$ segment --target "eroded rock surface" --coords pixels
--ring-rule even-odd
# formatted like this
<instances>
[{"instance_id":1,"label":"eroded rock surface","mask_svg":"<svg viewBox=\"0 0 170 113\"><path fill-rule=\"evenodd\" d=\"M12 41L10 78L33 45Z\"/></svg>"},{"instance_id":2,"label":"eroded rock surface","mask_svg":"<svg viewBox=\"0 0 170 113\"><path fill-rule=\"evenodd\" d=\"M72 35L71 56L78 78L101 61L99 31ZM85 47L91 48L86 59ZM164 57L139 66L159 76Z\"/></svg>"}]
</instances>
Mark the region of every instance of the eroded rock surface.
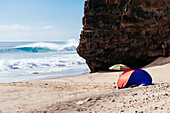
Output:
<instances>
[{"instance_id":1,"label":"eroded rock surface","mask_svg":"<svg viewBox=\"0 0 170 113\"><path fill-rule=\"evenodd\" d=\"M125 64L134 69L140 68L153 61L157 58L161 56L170 56L170 29L169 31L170 25L170 0L87 0L85 3L83 22L84 26L80 36L80 43L77 49L78 54L85 59L88 65L91 70L91 72L95 72L101 70L107 70L111 65L119 63Z\"/></svg>"}]
</instances>

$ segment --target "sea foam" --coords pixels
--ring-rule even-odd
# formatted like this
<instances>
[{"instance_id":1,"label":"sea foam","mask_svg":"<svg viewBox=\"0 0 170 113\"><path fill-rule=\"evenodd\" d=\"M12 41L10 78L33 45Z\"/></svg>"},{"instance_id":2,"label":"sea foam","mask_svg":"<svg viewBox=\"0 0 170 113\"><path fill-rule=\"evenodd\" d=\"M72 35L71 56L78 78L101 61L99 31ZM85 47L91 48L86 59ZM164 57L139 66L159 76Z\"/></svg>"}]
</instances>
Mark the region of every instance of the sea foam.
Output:
<instances>
[{"instance_id":1,"label":"sea foam","mask_svg":"<svg viewBox=\"0 0 170 113\"><path fill-rule=\"evenodd\" d=\"M54 72L66 70L73 69L82 69L87 68L86 65L85 60L81 58L76 54L69 54L71 55L65 54L67 55L63 55L40 58L35 58L17 59L4 59L0 60L0 72L13 73L13 72L23 74L24 71L24 73L41 72Z\"/></svg>"}]
</instances>

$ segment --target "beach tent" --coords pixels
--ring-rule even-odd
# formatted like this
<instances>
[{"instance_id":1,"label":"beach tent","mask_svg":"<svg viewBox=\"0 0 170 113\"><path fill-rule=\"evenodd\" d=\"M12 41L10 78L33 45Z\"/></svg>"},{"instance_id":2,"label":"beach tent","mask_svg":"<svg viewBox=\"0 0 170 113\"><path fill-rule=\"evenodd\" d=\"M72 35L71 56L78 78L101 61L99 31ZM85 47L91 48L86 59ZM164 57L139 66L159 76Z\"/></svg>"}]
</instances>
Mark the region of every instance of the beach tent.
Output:
<instances>
[{"instance_id":1,"label":"beach tent","mask_svg":"<svg viewBox=\"0 0 170 113\"><path fill-rule=\"evenodd\" d=\"M152 79L150 75L145 71L141 69L136 70L130 69L126 71L121 74L118 80L117 84L119 89L124 88L131 87L129 86L135 85L139 85L143 83L148 85L152 84Z\"/></svg>"}]
</instances>

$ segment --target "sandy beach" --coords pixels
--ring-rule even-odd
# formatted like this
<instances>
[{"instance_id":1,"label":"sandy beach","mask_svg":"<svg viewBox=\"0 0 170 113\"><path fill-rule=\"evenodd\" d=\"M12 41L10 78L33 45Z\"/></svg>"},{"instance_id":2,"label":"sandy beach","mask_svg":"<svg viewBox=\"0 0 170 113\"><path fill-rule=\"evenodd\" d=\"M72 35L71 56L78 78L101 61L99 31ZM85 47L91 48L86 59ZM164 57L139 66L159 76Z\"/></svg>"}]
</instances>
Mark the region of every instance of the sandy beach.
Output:
<instances>
[{"instance_id":1,"label":"sandy beach","mask_svg":"<svg viewBox=\"0 0 170 113\"><path fill-rule=\"evenodd\" d=\"M60 78L41 80L30 81L20 82L0 83L0 113L80 113L118 113L122 112L129 113L170 113L170 57L166 58L161 57L152 63L142 69L146 70L152 77L153 81L153 85L133 87L134 88L119 89L115 88L120 72L101 72L89 74L89 73L81 75Z\"/></svg>"}]
</instances>

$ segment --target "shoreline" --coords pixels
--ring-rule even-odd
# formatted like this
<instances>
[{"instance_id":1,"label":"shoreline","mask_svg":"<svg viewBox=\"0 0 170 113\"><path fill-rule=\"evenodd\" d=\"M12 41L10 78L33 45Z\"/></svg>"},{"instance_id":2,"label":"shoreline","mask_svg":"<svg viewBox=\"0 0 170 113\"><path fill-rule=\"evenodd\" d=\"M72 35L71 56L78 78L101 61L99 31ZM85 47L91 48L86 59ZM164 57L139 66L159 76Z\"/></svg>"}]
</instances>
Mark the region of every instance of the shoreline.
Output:
<instances>
[{"instance_id":1,"label":"shoreline","mask_svg":"<svg viewBox=\"0 0 170 113\"><path fill-rule=\"evenodd\" d=\"M69 69L71 70L66 70L54 72L44 73L34 72L31 74L27 74L23 75L23 74L11 76L4 77L6 76L1 77L0 75L0 83L16 82L22 82L36 80L52 79L52 78L56 79L54 78L59 78L63 77L72 76L84 74L89 72L89 69Z\"/></svg>"},{"instance_id":2,"label":"shoreline","mask_svg":"<svg viewBox=\"0 0 170 113\"><path fill-rule=\"evenodd\" d=\"M138 112L144 113L157 112L170 112L170 75L169 77L170 69L170 57L166 58L161 58L150 64L153 66L147 67L142 68L150 73L154 81L153 80L154 85L134 87L135 88L115 89L114 86L117 86L117 82L120 72L106 72L88 73L79 75L48 79L19 82L0 83L0 91L1 89L0 98L0 113L11 113L15 112L22 113L31 113L29 112L38 113L53 113L57 112L62 113L77 113L81 112L86 113L104 113L123 112L127 113ZM168 62L165 65L164 62ZM158 63L160 65L154 65Z\"/></svg>"}]
</instances>

